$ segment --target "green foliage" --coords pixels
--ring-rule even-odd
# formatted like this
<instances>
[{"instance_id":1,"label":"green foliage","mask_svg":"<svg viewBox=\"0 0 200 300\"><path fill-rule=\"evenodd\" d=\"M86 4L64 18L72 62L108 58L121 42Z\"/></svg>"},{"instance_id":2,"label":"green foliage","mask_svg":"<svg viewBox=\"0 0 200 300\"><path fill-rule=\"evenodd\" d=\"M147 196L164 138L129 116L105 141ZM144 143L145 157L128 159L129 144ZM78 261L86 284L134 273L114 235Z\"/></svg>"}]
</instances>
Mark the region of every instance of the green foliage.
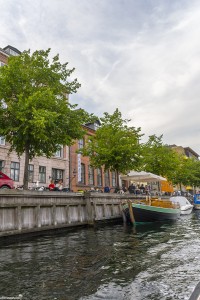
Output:
<instances>
[{"instance_id":1,"label":"green foliage","mask_svg":"<svg viewBox=\"0 0 200 300\"><path fill-rule=\"evenodd\" d=\"M193 172L192 173L192 177L190 181L190 185L194 186L195 187L199 187L200 185L200 161L193 160L193 164L191 168L190 169L192 168Z\"/></svg>"},{"instance_id":2,"label":"green foliage","mask_svg":"<svg viewBox=\"0 0 200 300\"><path fill-rule=\"evenodd\" d=\"M131 120L123 120L121 114L117 108L114 113L110 115L106 112L104 113L104 117L100 118L101 122L101 126L97 130L95 136L90 137L84 148L79 151L84 155L90 157L91 165L97 168L103 166L104 164L105 170L110 169L111 171L115 171L125 173L133 169L137 169L140 163L140 156L141 148L139 142L140 138L143 134L140 134L141 128L129 127L128 128L127 123Z\"/></svg>"},{"instance_id":3,"label":"green foliage","mask_svg":"<svg viewBox=\"0 0 200 300\"><path fill-rule=\"evenodd\" d=\"M162 135L158 137L155 135L151 135L153 136L149 136L149 139L146 144L143 145L143 162L142 169L148 172L151 172L155 174L163 176L167 178L171 181L171 180L175 178L173 176L176 169L179 164L179 156L177 153L167 146L163 144L162 139Z\"/></svg>"},{"instance_id":4,"label":"green foliage","mask_svg":"<svg viewBox=\"0 0 200 300\"><path fill-rule=\"evenodd\" d=\"M167 179L174 184L180 185L185 185L200 186L200 162L193 159L185 156L178 153L173 149L168 146L164 145L162 141L162 135L158 137L155 135L151 135L149 139L146 144L143 145L143 162L142 169L146 171L151 172L163 176Z\"/></svg>"},{"instance_id":5,"label":"green foliage","mask_svg":"<svg viewBox=\"0 0 200 300\"><path fill-rule=\"evenodd\" d=\"M54 56L51 61L49 59L50 49L47 50L35 51L31 56L30 51L25 51L19 56L10 57L7 65L0 68L0 99L4 99L0 103L0 135L4 136L11 145L10 151L15 150L19 156L25 152L29 160L36 156L43 155L50 157L54 154L60 145L71 145L75 139L82 137L85 132L82 128L82 124L90 120L90 116L83 109L77 109L77 105L71 105L67 100L67 95L76 92L80 85L76 80L68 80L74 69L67 69L67 63L63 64L59 63L59 55Z\"/></svg>"},{"instance_id":6,"label":"green foliage","mask_svg":"<svg viewBox=\"0 0 200 300\"><path fill-rule=\"evenodd\" d=\"M191 158L189 158L183 155L179 156L179 163L174 171L174 173L172 179L175 184L184 185L199 186L200 184L200 162Z\"/></svg>"}]
</instances>

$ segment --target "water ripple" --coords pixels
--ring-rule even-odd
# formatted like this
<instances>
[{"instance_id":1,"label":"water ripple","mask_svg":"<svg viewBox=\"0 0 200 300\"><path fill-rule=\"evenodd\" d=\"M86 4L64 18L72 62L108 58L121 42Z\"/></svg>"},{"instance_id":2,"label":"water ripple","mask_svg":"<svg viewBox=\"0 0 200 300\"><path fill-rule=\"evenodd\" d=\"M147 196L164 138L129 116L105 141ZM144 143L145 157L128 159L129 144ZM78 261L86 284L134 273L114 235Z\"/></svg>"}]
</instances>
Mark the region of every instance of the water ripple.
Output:
<instances>
[{"instance_id":1,"label":"water ripple","mask_svg":"<svg viewBox=\"0 0 200 300\"><path fill-rule=\"evenodd\" d=\"M22 293L23 299L46 300L95 300L99 299L130 300L188 300L194 288L200 279L199 271L200 267L199 255L200 251L200 215L195 212L189 216L183 216L177 222L167 223L148 224L134 228L118 225L105 227L81 229L59 235L41 237L33 240L0 247L0 273L1 277L0 296L15 297Z\"/></svg>"}]
</instances>

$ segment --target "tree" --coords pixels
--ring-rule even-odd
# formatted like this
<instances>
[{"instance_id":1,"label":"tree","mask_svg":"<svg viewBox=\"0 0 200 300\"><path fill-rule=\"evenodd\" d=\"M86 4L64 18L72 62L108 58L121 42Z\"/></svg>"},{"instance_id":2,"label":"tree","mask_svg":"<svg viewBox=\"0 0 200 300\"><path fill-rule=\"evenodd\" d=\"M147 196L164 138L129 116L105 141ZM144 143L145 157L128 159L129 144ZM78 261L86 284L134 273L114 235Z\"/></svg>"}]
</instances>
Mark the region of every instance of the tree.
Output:
<instances>
[{"instance_id":1,"label":"tree","mask_svg":"<svg viewBox=\"0 0 200 300\"><path fill-rule=\"evenodd\" d=\"M179 163L177 166L177 167L174 172L173 177L172 179L174 183L179 185L180 186L180 190L182 189L182 185L190 185L194 187L200 185L200 162L192 158L189 158L184 155L180 155L179 158Z\"/></svg>"},{"instance_id":2,"label":"tree","mask_svg":"<svg viewBox=\"0 0 200 300\"><path fill-rule=\"evenodd\" d=\"M198 160L193 160L192 173L193 174L192 179L190 183L190 185L194 186L195 187L199 187L200 185L200 161Z\"/></svg>"},{"instance_id":3,"label":"tree","mask_svg":"<svg viewBox=\"0 0 200 300\"><path fill-rule=\"evenodd\" d=\"M189 184L190 185L192 185L194 187L199 187L200 185L200 161L198 160L193 160L192 173L192 178Z\"/></svg>"},{"instance_id":4,"label":"tree","mask_svg":"<svg viewBox=\"0 0 200 300\"><path fill-rule=\"evenodd\" d=\"M148 172L152 172L152 173L166 177L170 181L175 178L174 177L174 173L177 168L179 164L179 155L174 151L170 148L168 146L164 145L162 140L163 136L162 135L158 137L155 135L151 135L148 140L143 146L143 160L142 169Z\"/></svg>"},{"instance_id":5,"label":"tree","mask_svg":"<svg viewBox=\"0 0 200 300\"><path fill-rule=\"evenodd\" d=\"M104 113L104 117L100 118L101 126L97 130L94 136L90 137L84 148L79 151L84 155L90 157L90 161L92 166L98 168L104 166L105 170L109 170L117 172L117 184L119 184L118 179L119 172L124 174L133 169L137 169L140 163L140 156L141 148L139 142L142 135L140 132L141 128L129 127L127 125L130 120L123 120L121 112L117 108L114 113L110 115L106 112Z\"/></svg>"},{"instance_id":6,"label":"tree","mask_svg":"<svg viewBox=\"0 0 200 300\"><path fill-rule=\"evenodd\" d=\"M30 51L24 51L21 55L9 58L8 64L0 68L0 99L4 99L0 101L0 135L5 137L11 146L10 151L16 151L19 157L25 152L24 188L28 189L28 167L29 161L36 156L44 155L49 158L56 152L61 145L71 145L75 139L81 138L85 132L81 125L90 119L89 114L82 109L77 109L77 105L71 105L67 100L67 95L76 92L80 85L76 79L69 81L68 79L75 69L67 69L68 63L61 64L59 61L59 55L54 56L51 61L49 60L50 49L45 50L35 51L31 56Z\"/></svg>"},{"instance_id":7,"label":"tree","mask_svg":"<svg viewBox=\"0 0 200 300\"><path fill-rule=\"evenodd\" d=\"M177 153L176 151L168 146L163 144L162 139L162 135L158 137L155 135L151 135L153 136L149 136L149 140L143 146L143 162L142 169L146 171L154 173L165 177L169 181L174 184L179 185L181 191L183 185L187 185L198 186L200 183L200 162L193 159L189 158L182 154Z\"/></svg>"}]
</instances>

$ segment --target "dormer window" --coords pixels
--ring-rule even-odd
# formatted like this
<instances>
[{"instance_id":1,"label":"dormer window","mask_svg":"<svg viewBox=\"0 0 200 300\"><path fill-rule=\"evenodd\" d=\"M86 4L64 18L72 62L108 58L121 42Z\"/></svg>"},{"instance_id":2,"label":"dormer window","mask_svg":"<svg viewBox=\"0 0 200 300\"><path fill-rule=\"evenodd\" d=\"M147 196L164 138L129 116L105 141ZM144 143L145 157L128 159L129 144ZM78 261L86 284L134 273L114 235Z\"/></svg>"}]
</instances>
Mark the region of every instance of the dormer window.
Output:
<instances>
[{"instance_id":1,"label":"dormer window","mask_svg":"<svg viewBox=\"0 0 200 300\"><path fill-rule=\"evenodd\" d=\"M101 125L100 121L98 120L97 120L93 123L88 123L84 125L87 126L88 128L92 128L91 129L96 131Z\"/></svg>"},{"instance_id":2,"label":"dormer window","mask_svg":"<svg viewBox=\"0 0 200 300\"><path fill-rule=\"evenodd\" d=\"M11 49L9 49L9 54L13 56L17 56L19 54Z\"/></svg>"},{"instance_id":3,"label":"dormer window","mask_svg":"<svg viewBox=\"0 0 200 300\"><path fill-rule=\"evenodd\" d=\"M94 130L97 130L100 126L99 122L95 122L94 125Z\"/></svg>"},{"instance_id":4,"label":"dormer window","mask_svg":"<svg viewBox=\"0 0 200 300\"><path fill-rule=\"evenodd\" d=\"M22 54L21 53L19 50L9 45L4 48L3 49L8 55L15 56Z\"/></svg>"}]
</instances>

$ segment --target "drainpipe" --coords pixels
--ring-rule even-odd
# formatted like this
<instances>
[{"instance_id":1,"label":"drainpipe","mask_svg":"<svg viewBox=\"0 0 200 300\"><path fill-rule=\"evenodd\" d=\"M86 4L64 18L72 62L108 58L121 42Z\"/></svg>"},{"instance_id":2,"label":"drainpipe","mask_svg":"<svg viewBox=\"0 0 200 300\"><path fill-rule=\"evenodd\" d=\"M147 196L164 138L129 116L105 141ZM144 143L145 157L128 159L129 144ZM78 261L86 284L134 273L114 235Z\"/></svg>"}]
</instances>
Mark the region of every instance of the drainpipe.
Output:
<instances>
[{"instance_id":1,"label":"drainpipe","mask_svg":"<svg viewBox=\"0 0 200 300\"><path fill-rule=\"evenodd\" d=\"M70 182L71 174L71 146L69 146L69 155L68 159L69 163L69 167L68 178L69 176L68 181L69 190L71 190L71 180Z\"/></svg>"}]
</instances>

